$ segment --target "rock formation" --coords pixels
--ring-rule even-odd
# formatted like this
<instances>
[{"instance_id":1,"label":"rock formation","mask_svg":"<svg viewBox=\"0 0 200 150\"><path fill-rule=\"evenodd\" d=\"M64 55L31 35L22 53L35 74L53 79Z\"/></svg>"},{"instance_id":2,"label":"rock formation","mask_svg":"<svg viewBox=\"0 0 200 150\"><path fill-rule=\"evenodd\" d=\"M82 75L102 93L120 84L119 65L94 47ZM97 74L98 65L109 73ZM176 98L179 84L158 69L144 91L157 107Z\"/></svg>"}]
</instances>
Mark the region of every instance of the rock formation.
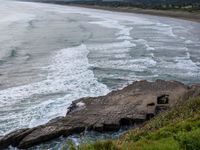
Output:
<instances>
[{"instance_id":1,"label":"rock formation","mask_svg":"<svg viewBox=\"0 0 200 150\"><path fill-rule=\"evenodd\" d=\"M111 92L105 96L95 97L82 98L73 102L69 108L67 113L65 117L59 117L54 119L43 125L37 127L17 130L5 136L0 139L0 149L8 147L10 145L20 148L28 148L46 141L56 138L60 136L68 136L72 134L84 132L82 131L87 130L92 130L100 132L114 131L118 131L121 126L127 125L131 125L140 124L147 120L148 120L161 111L163 111L175 105L179 100L182 101L186 100L190 97L195 97L200 95L200 85L187 86L179 82L174 81L170 81L156 80L155 82L141 81L137 81L121 90Z\"/></svg>"}]
</instances>

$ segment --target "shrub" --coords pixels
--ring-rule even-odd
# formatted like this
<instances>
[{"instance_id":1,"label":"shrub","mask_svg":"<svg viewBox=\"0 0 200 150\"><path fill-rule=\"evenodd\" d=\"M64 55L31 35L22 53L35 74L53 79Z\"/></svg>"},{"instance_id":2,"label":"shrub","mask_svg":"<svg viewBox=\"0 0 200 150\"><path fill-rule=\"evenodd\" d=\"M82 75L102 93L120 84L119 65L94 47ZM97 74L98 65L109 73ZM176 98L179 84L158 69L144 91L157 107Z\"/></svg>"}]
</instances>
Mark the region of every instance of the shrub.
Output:
<instances>
[{"instance_id":1,"label":"shrub","mask_svg":"<svg viewBox=\"0 0 200 150\"><path fill-rule=\"evenodd\" d=\"M81 150L119 150L115 144L110 140L106 141L100 141L93 143L95 144L83 145L78 148Z\"/></svg>"},{"instance_id":2,"label":"shrub","mask_svg":"<svg viewBox=\"0 0 200 150\"><path fill-rule=\"evenodd\" d=\"M170 110L162 113L157 116L145 124L143 127L134 129L129 131L125 134L119 140L115 141L108 140L106 141L99 141L92 144L81 145L77 150L200 150L200 97L192 99L185 101L187 102L182 102L177 105ZM74 148L69 150L75 150Z\"/></svg>"},{"instance_id":3,"label":"shrub","mask_svg":"<svg viewBox=\"0 0 200 150\"><path fill-rule=\"evenodd\" d=\"M190 132L185 132L179 133L176 137L176 139L179 143L182 149L189 150L200 150L200 128L195 130L194 130Z\"/></svg>"}]
</instances>

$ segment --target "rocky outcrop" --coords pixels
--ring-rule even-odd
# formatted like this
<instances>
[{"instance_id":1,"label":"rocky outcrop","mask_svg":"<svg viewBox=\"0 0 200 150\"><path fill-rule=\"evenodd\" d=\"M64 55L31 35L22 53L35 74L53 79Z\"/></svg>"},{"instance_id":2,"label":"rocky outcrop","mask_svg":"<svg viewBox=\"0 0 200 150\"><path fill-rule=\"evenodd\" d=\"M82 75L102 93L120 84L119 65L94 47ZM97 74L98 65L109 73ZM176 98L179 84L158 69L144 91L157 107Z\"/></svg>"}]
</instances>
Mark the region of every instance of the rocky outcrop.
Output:
<instances>
[{"instance_id":1,"label":"rocky outcrop","mask_svg":"<svg viewBox=\"0 0 200 150\"><path fill-rule=\"evenodd\" d=\"M7 147L10 145L15 146L22 149L28 148L35 145L52 139L61 136L68 136L72 134L84 132L82 131L87 130L92 130L100 132L114 131L118 131L121 126L134 125L140 124L147 120L151 118L156 114L173 106L180 100L184 101L190 97L194 97L200 95L200 85L187 86L179 82L173 81L168 81L158 80L154 82L142 81L135 82L121 90L111 92L105 96L95 97L82 98L73 102L69 108L67 113L65 117L59 117L54 119L43 125L30 129L21 129L13 132L3 137L0 141L0 149Z\"/></svg>"}]
</instances>

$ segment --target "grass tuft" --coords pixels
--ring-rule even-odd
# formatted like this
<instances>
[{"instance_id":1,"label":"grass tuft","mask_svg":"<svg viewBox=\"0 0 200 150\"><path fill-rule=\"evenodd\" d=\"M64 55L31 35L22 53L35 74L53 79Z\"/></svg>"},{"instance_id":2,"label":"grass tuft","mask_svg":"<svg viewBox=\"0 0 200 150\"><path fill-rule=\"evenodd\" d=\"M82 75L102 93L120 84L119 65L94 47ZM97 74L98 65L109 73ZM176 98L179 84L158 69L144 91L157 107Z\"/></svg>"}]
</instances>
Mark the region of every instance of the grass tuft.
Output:
<instances>
[{"instance_id":1,"label":"grass tuft","mask_svg":"<svg viewBox=\"0 0 200 150\"><path fill-rule=\"evenodd\" d=\"M128 150L200 150L200 97L197 97L178 104L170 110L162 113L157 116L145 124L143 127L134 129L129 131L120 138L121 139L111 141L111 140L104 141L100 141L90 144L86 144L69 150Z\"/></svg>"}]
</instances>

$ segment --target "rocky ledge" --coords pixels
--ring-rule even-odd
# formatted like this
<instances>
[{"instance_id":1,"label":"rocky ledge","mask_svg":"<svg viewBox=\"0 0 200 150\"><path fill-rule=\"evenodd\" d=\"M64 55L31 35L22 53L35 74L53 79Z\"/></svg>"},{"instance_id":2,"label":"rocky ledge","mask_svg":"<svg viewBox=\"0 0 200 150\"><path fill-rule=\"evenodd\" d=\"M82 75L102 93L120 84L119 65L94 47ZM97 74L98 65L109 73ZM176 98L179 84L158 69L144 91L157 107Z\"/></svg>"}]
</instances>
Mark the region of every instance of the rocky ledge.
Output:
<instances>
[{"instance_id":1,"label":"rocky ledge","mask_svg":"<svg viewBox=\"0 0 200 150\"><path fill-rule=\"evenodd\" d=\"M149 119L161 111L163 111L175 105L179 101L183 101L191 97L195 97L200 95L200 85L187 86L179 82L173 81L168 81L158 80L154 82L142 81L135 82L121 90L111 92L105 96L84 98L74 101L68 109L68 111L65 117L59 117L54 119L50 121L46 124L36 127L17 130L5 136L0 139L0 149L6 148L10 145L23 149L28 148L46 141L56 138L60 136L68 136L72 134L84 132L82 131L86 130L91 130L100 132L115 131L119 130L121 126L128 125L136 125L141 124L145 121Z\"/></svg>"}]
</instances>

